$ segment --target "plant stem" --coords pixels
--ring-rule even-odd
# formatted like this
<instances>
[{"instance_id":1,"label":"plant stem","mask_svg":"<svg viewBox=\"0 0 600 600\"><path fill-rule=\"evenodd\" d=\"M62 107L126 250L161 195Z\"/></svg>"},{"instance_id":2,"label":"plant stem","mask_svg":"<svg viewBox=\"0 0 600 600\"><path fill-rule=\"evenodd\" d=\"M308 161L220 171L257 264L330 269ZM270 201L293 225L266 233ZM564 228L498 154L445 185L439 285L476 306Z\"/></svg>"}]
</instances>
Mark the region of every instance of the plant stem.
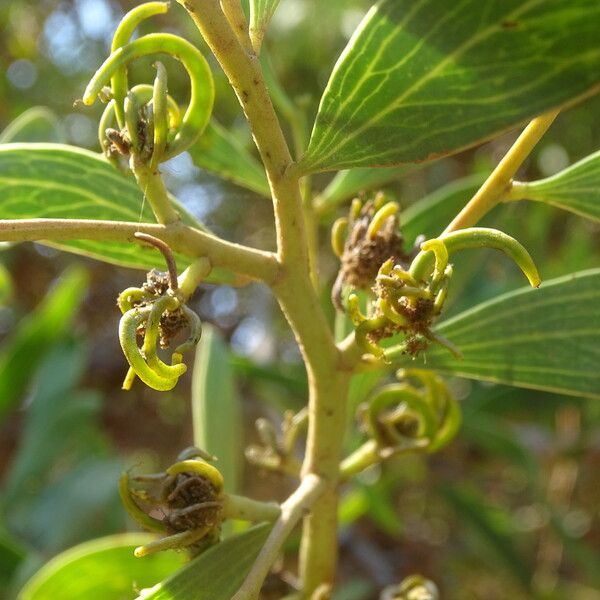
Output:
<instances>
[{"instance_id":1,"label":"plant stem","mask_svg":"<svg viewBox=\"0 0 600 600\"><path fill-rule=\"evenodd\" d=\"M242 46L247 50L252 50L252 45L249 34L247 20L240 0L220 0L222 9L229 22L231 27Z\"/></svg>"},{"instance_id":2,"label":"plant stem","mask_svg":"<svg viewBox=\"0 0 600 600\"><path fill-rule=\"evenodd\" d=\"M211 262L205 257L201 257L195 261L178 277L178 286L183 298L187 301L193 294L198 286L209 274L212 268Z\"/></svg>"},{"instance_id":3,"label":"plant stem","mask_svg":"<svg viewBox=\"0 0 600 600\"><path fill-rule=\"evenodd\" d=\"M238 495L229 494L225 496L222 511L223 517L227 519L236 519L256 522L267 521L275 521L281 516L281 507L276 502L262 502Z\"/></svg>"},{"instance_id":4,"label":"plant stem","mask_svg":"<svg viewBox=\"0 0 600 600\"><path fill-rule=\"evenodd\" d=\"M295 335L306 365L309 383L309 423L306 454L303 470L303 480L314 474L325 482L325 491L305 522L300 565L304 594L309 597L322 583L333 583L337 553L337 488L342 446L345 429L345 409L350 372L342 362L321 305L311 282L307 238L298 176L269 95L258 58L239 44L216 0L186 0L185 5L227 76L243 108L268 177L273 199L277 237L278 257L282 270L272 288Z\"/></svg>"},{"instance_id":5,"label":"plant stem","mask_svg":"<svg viewBox=\"0 0 600 600\"><path fill-rule=\"evenodd\" d=\"M473 226L502 200L502 196L509 188L513 177L541 138L549 128L558 115L560 111L554 110L532 120L524 130L510 149L478 191L469 202L448 226L443 233L446 233Z\"/></svg>"},{"instance_id":6,"label":"plant stem","mask_svg":"<svg viewBox=\"0 0 600 600\"><path fill-rule=\"evenodd\" d=\"M374 440L368 440L345 459L341 462L340 470L342 479L346 480L355 475L361 472L370 466L381 462L382 458L379 451L378 443Z\"/></svg>"},{"instance_id":7,"label":"plant stem","mask_svg":"<svg viewBox=\"0 0 600 600\"><path fill-rule=\"evenodd\" d=\"M134 174L139 187L144 195L148 200L157 220L161 224L169 224L174 223L180 220L180 216L173 206L169 198L168 193L158 169L154 169L132 157L130 164L131 169Z\"/></svg>"},{"instance_id":8,"label":"plant stem","mask_svg":"<svg viewBox=\"0 0 600 600\"><path fill-rule=\"evenodd\" d=\"M327 487L326 482L314 475L307 475L297 489L281 506L281 513L247 577L238 592L233 596L232 600L257 600L264 580L277 557L283 544L295 526L300 520L313 506Z\"/></svg>"},{"instance_id":9,"label":"plant stem","mask_svg":"<svg viewBox=\"0 0 600 600\"><path fill-rule=\"evenodd\" d=\"M270 283L279 277L280 268L274 254L225 241L215 236L186 225L180 221L167 225L115 221L55 219L26 219L22 220L0 220L0 241L58 241L82 239L135 243L134 233L139 232L147 233L163 240L175 251L192 258L205 257L209 259L212 265L228 269L243 276Z\"/></svg>"}]
</instances>

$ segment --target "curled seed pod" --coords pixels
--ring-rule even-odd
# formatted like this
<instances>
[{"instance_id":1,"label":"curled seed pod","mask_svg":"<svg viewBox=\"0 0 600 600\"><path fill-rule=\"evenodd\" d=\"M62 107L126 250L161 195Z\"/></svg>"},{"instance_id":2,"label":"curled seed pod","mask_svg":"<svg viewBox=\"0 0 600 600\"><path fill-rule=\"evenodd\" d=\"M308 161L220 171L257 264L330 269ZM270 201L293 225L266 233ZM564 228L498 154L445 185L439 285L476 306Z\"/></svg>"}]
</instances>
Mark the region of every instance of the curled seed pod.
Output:
<instances>
[{"instance_id":1,"label":"curled seed pod","mask_svg":"<svg viewBox=\"0 0 600 600\"><path fill-rule=\"evenodd\" d=\"M399 585L389 586L380 594L380 600L439 600L439 590L434 582L425 578L420 575L411 575L403 580Z\"/></svg>"},{"instance_id":2,"label":"curled seed pod","mask_svg":"<svg viewBox=\"0 0 600 600\"><path fill-rule=\"evenodd\" d=\"M163 158L166 160L184 151L191 146L202 132L209 120L214 100L214 85L210 68L200 51L187 41L175 35L165 34L149 34L122 46L112 53L91 79L83 95L83 103L87 105L93 104L99 92L108 80L137 58L158 53L171 55L183 63L190 77L191 87L190 102L183 116L179 130L168 146Z\"/></svg>"},{"instance_id":3,"label":"curled seed pod","mask_svg":"<svg viewBox=\"0 0 600 600\"><path fill-rule=\"evenodd\" d=\"M125 473L121 478L119 488L123 502L129 514L145 528L164 534L166 536L136 549L135 556L142 556L158 551L171 548L189 548L194 554L219 540L224 499L222 475L216 468L202 460L187 458L173 464L165 472L131 478ZM162 519L154 518L151 513L162 514ZM193 453L197 455L199 451L195 448Z\"/></svg>"},{"instance_id":4,"label":"curled seed pod","mask_svg":"<svg viewBox=\"0 0 600 600\"><path fill-rule=\"evenodd\" d=\"M170 2L147 2L130 10L121 20L114 34L111 47L111 54L129 42L135 30L141 22L153 16L166 13L170 7ZM115 105L118 123L121 128L125 127L123 108L123 103L128 91L128 77L126 68L121 68L114 73L111 79L112 96L116 100Z\"/></svg>"},{"instance_id":5,"label":"curled seed pod","mask_svg":"<svg viewBox=\"0 0 600 600\"><path fill-rule=\"evenodd\" d=\"M403 250L404 241L399 229L398 204L387 200L384 194L380 193L365 203L357 199L353 200L348 218L336 221L332 233L332 243L335 253L340 257L341 265L336 281L332 290L332 301L338 310L343 311L341 299L343 285L347 285L353 288L366 290L371 287L382 264L390 258L395 262L406 262L411 258Z\"/></svg>"},{"instance_id":6,"label":"curled seed pod","mask_svg":"<svg viewBox=\"0 0 600 600\"><path fill-rule=\"evenodd\" d=\"M421 450L432 453L441 449L451 441L459 430L461 422L461 414L459 404L452 396L443 380L431 372L420 370L406 370L399 374L406 378L416 380L418 387L405 383L388 385L378 390L371 399L367 407L361 410L360 417L363 428L370 438L375 440L382 453L389 454L414 450Z\"/></svg>"},{"instance_id":7,"label":"curled seed pod","mask_svg":"<svg viewBox=\"0 0 600 600\"><path fill-rule=\"evenodd\" d=\"M492 248L502 251L516 263L527 278L532 287L539 287L541 280L536 266L527 250L515 239L499 230L487 228L470 228L446 234L435 240L430 240L422 244L423 251L413 262L410 268L411 275L420 282L428 276L429 268L429 262L428 251L432 251L437 256L433 248L439 249L439 242L442 242L449 254L465 249L480 248Z\"/></svg>"}]
</instances>

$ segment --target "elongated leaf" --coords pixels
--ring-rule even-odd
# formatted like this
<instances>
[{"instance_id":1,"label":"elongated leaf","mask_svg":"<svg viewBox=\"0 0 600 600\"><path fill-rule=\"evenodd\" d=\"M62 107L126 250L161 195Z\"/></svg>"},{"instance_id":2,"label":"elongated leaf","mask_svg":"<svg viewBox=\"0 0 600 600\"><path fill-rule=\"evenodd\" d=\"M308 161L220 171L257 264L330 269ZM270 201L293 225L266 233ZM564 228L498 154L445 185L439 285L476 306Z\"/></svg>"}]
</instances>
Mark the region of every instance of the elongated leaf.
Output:
<instances>
[{"instance_id":1,"label":"elongated leaf","mask_svg":"<svg viewBox=\"0 0 600 600\"><path fill-rule=\"evenodd\" d=\"M454 358L450 353L433 345L419 361L426 367L470 378L504 383L520 387L540 389L570 395L600 398L600 280L600 268L572 274L543 283L540 289L527 288L508 293L460 314L437 326L436 332L446 337L459 347L464 354L463 360Z\"/></svg>"},{"instance_id":2,"label":"elongated leaf","mask_svg":"<svg viewBox=\"0 0 600 600\"><path fill-rule=\"evenodd\" d=\"M527 199L547 203L596 221L600 221L600 151L585 158L577 163L553 176L545 179L528 183L516 182L509 199Z\"/></svg>"},{"instance_id":3,"label":"elongated leaf","mask_svg":"<svg viewBox=\"0 0 600 600\"><path fill-rule=\"evenodd\" d=\"M600 3L583 0L465 0L449 3L445 0L382 0L372 7L350 41L337 63L322 99L307 154L301 166L307 172L365 166L387 166L400 163L427 160L472 146L551 108L572 103L596 90L600 82L600 48L597 41L600 24Z\"/></svg>"},{"instance_id":4,"label":"elongated leaf","mask_svg":"<svg viewBox=\"0 0 600 600\"><path fill-rule=\"evenodd\" d=\"M0 589L7 589L10 582L16 571L25 559L27 554L26 548L22 546L20 542L12 537L6 530L3 524L0 521Z\"/></svg>"},{"instance_id":5,"label":"elongated leaf","mask_svg":"<svg viewBox=\"0 0 600 600\"><path fill-rule=\"evenodd\" d=\"M350 199L360 192L376 189L402 177L405 173L417 167L407 166L376 169L364 168L359 168L340 171L315 200L315 207L318 211L323 212L333 209L345 201Z\"/></svg>"},{"instance_id":6,"label":"elongated leaf","mask_svg":"<svg viewBox=\"0 0 600 600\"><path fill-rule=\"evenodd\" d=\"M227 348L218 331L209 325L204 325L202 338L197 348L192 383L192 404L195 445L218 457L218 468L224 476L225 488L228 492L236 492L239 485L243 461L242 444L242 420L240 399L236 387L234 371L230 363Z\"/></svg>"},{"instance_id":7,"label":"elongated leaf","mask_svg":"<svg viewBox=\"0 0 600 600\"><path fill-rule=\"evenodd\" d=\"M271 528L271 524L262 524L253 527L241 534L230 538L213 547L193 560L172 576L158 585L154 589L139 596L138 600L230 600L243 581L268 535Z\"/></svg>"},{"instance_id":8,"label":"elongated leaf","mask_svg":"<svg viewBox=\"0 0 600 600\"><path fill-rule=\"evenodd\" d=\"M0 350L0 419L13 408L29 382L31 375L51 346L67 334L85 291L87 280L85 272L79 269L71 269L65 273L37 308L25 318Z\"/></svg>"},{"instance_id":9,"label":"elongated leaf","mask_svg":"<svg viewBox=\"0 0 600 600\"><path fill-rule=\"evenodd\" d=\"M279 0L250 0L250 35L255 49L259 49L269 23L279 3Z\"/></svg>"},{"instance_id":10,"label":"elongated leaf","mask_svg":"<svg viewBox=\"0 0 600 600\"><path fill-rule=\"evenodd\" d=\"M159 553L142 558L135 558L133 552L136 547L146 544L154 538L152 534L138 533L109 536L81 544L57 556L49 562L27 583L18 596L18 600L101 600L123 600L136 598L136 590L154 585L180 567L184 560L183 556L173 551Z\"/></svg>"},{"instance_id":11,"label":"elongated leaf","mask_svg":"<svg viewBox=\"0 0 600 600\"><path fill-rule=\"evenodd\" d=\"M189 150L193 161L198 166L238 185L251 190L270 199L270 189L264 170L260 164L232 134L213 119L209 124L200 138Z\"/></svg>"},{"instance_id":12,"label":"elongated leaf","mask_svg":"<svg viewBox=\"0 0 600 600\"><path fill-rule=\"evenodd\" d=\"M9 124L0 135L0 144L23 142L50 142L58 143L64 141L64 135L57 116L52 111L45 107L34 107L25 111L16 119Z\"/></svg>"},{"instance_id":13,"label":"elongated leaf","mask_svg":"<svg viewBox=\"0 0 600 600\"><path fill-rule=\"evenodd\" d=\"M0 219L57 218L116 220L156 223L148 203L134 181L120 173L100 155L68 145L52 144L8 144L0 146ZM161 260L156 251L143 244L90 240L47 242L50 246L118 265L147 270L160 265ZM177 205L183 221L197 227L201 227L182 206ZM211 279L216 282L231 279L230 275L214 270ZM177 262L180 269L188 265L190 260L177 255Z\"/></svg>"}]
</instances>

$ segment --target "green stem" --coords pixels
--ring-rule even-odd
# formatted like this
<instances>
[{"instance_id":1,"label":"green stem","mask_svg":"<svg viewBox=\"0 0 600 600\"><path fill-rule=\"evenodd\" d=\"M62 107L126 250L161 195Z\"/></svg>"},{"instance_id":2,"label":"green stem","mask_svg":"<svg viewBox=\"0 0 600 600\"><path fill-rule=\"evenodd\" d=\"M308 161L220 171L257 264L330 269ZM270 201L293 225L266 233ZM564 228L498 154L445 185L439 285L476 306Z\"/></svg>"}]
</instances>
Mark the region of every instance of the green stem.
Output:
<instances>
[{"instance_id":1,"label":"green stem","mask_svg":"<svg viewBox=\"0 0 600 600\"><path fill-rule=\"evenodd\" d=\"M546 132L559 114L557 109L532 120L518 138L496 168L469 202L443 232L446 233L473 226L479 222L481 218L501 202L503 195L510 186L513 177L541 138Z\"/></svg>"},{"instance_id":2,"label":"green stem","mask_svg":"<svg viewBox=\"0 0 600 600\"><path fill-rule=\"evenodd\" d=\"M175 209L170 201L168 193L158 169L153 169L144 163L137 160L134 154L130 162L131 169L142 192L149 202L158 222L166 225L174 223L181 219L179 214Z\"/></svg>"},{"instance_id":3,"label":"green stem","mask_svg":"<svg viewBox=\"0 0 600 600\"><path fill-rule=\"evenodd\" d=\"M0 220L0 241L22 242L27 241L59 241L83 239L121 242L128 243L135 241L134 233L139 232L148 233L164 241L175 251L192 258L207 257L213 266L227 269L244 277L259 280L269 284L279 278L280 268L274 254L225 241L215 236L186 225L180 221L167 225L115 221L55 219L24 219L22 220Z\"/></svg>"},{"instance_id":4,"label":"green stem","mask_svg":"<svg viewBox=\"0 0 600 600\"><path fill-rule=\"evenodd\" d=\"M279 504L272 502L267 503L258 501L242 496L230 494L225 496L222 511L222 516L226 519L233 519L257 522L267 521L270 522L275 521L281 516L281 508Z\"/></svg>"},{"instance_id":5,"label":"green stem","mask_svg":"<svg viewBox=\"0 0 600 600\"><path fill-rule=\"evenodd\" d=\"M194 262L178 277L178 287L185 301L187 301L193 294L198 286L209 274L212 268L211 263L206 257L201 257Z\"/></svg>"},{"instance_id":6,"label":"green stem","mask_svg":"<svg viewBox=\"0 0 600 600\"><path fill-rule=\"evenodd\" d=\"M306 365L309 382L309 423L305 461L303 467L303 481L314 474L324 481L325 490L320 500L305 521L300 567L304 594L309 597L323 582L331 583L334 577L337 553L337 488L345 425L345 409L350 373L342 363L327 321L311 281L306 230L298 176L269 95L258 59L240 45L221 9L217 0L186 0L184 4L222 67L237 95L253 133L254 139L269 179L273 200L277 235L278 259L282 268L279 279L271 286L295 335Z\"/></svg>"},{"instance_id":7,"label":"green stem","mask_svg":"<svg viewBox=\"0 0 600 600\"><path fill-rule=\"evenodd\" d=\"M281 547L295 526L310 509L314 506L317 501L321 501L322 494L327 486L326 482L314 475L309 475L302 480L298 488L281 506L281 513L261 551L242 586L231 600L258 600L261 587L264 580L280 552Z\"/></svg>"},{"instance_id":8,"label":"green stem","mask_svg":"<svg viewBox=\"0 0 600 600\"><path fill-rule=\"evenodd\" d=\"M380 456L378 443L374 440L368 440L345 459L341 462L340 469L342 480L346 480L359 473L369 467L382 461L382 457Z\"/></svg>"}]
</instances>

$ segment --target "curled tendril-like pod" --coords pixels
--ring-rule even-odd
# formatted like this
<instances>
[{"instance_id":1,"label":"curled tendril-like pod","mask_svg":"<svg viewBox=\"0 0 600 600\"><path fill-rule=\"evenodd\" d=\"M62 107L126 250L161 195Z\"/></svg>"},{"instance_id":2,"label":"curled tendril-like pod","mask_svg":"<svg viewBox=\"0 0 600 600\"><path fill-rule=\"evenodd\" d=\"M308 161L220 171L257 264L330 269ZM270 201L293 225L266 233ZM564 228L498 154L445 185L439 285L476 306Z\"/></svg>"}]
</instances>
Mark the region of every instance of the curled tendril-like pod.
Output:
<instances>
[{"instance_id":1,"label":"curled tendril-like pod","mask_svg":"<svg viewBox=\"0 0 600 600\"><path fill-rule=\"evenodd\" d=\"M403 580L399 585L388 586L380 595L380 600L439 600L439 592L438 588L434 582L425 578L420 575L411 575Z\"/></svg>"},{"instance_id":2,"label":"curled tendril-like pod","mask_svg":"<svg viewBox=\"0 0 600 600\"><path fill-rule=\"evenodd\" d=\"M355 289L368 290L373 284L379 268L383 262L391 258L396 262L407 263L411 258L403 250L404 241L400 232L398 215L399 205L395 202L388 200L384 194L378 193L371 199L364 202L355 198L351 206L348 217L342 217L335 222L332 230L331 241L334 252L340 259L341 263L338 275L332 290L332 301L338 310L343 311L342 292L345 285Z\"/></svg>"},{"instance_id":3,"label":"curled tendril-like pod","mask_svg":"<svg viewBox=\"0 0 600 600\"><path fill-rule=\"evenodd\" d=\"M527 250L516 240L510 236L498 230L489 228L469 228L442 235L437 239L425 241L421 246L422 251L413 262L410 268L410 274L418 281L423 281L428 275L430 270L428 253L433 252L435 259L434 281L438 273L445 271L449 255L461 250L476 248L492 248L502 251L516 263L527 278L532 287L539 287L541 280L536 266Z\"/></svg>"},{"instance_id":4,"label":"curled tendril-like pod","mask_svg":"<svg viewBox=\"0 0 600 600\"><path fill-rule=\"evenodd\" d=\"M111 54L129 42L136 28L145 20L153 16L166 13L170 6L170 2L148 2L135 7L126 14L121 20L113 36L111 47ZM117 120L120 128L124 128L124 122L123 103L128 91L128 76L126 66L117 70L111 78L111 82L112 95L116 102L116 108Z\"/></svg>"},{"instance_id":5,"label":"curled tendril-like pod","mask_svg":"<svg viewBox=\"0 0 600 600\"><path fill-rule=\"evenodd\" d=\"M129 287L118 296L117 303L123 315L119 325L119 339L126 358L131 366L123 384L123 389L130 389L136 375L148 386L161 391L172 390L181 375L188 369L182 362L182 354L196 346L201 337L202 327L200 319L185 303L198 284L210 272L210 265L206 259L200 259L194 263L178 278L174 258L168 246L160 240L146 234L135 234L138 238L160 249L163 253L167 262L168 274L163 274L153 270L148 274L146 283L141 288ZM158 355L158 347L166 348L170 346L171 342L185 327L189 330L188 337L173 350L170 364L165 363ZM141 336L142 340L141 346L138 341Z\"/></svg>"},{"instance_id":6,"label":"curled tendril-like pod","mask_svg":"<svg viewBox=\"0 0 600 600\"><path fill-rule=\"evenodd\" d=\"M196 457L178 461L161 473L131 477L126 472L120 477L119 492L124 506L130 516L146 529L163 534L163 537L135 550L135 556L142 556L162 550L174 548L188 548L194 555L219 540L225 497L223 491L223 478L219 470L212 465L197 457L200 452L194 452ZM163 515L162 519L155 518L151 513Z\"/></svg>"},{"instance_id":7,"label":"curled tendril-like pod","mask_svg":"<svg viewBox=\"0 0 600 600\"><path fill-rule=\"evenodd\" d=\"M203 131L209 120L214 100L214 85L210 68L200 51L184 39L171 34L149 34L133 41L129 41L134 29L143 19L166 10L168 3L154 2L134 9L126 15L115 35L111 54L91 79L83 95L83 103L90 106L103 91L107 83L111 81L113 102L101 120L108 124L113 113L123 136L124 130L137 153L141 151L131 138L140 137L140 124L152 131L153 142L151 156L151 164L154 168L158 163L173 157L189 148ZM170 107L173 103L168 95L166 72L159 62L157 66L157 76L153 87L151 106L140 104L138 94L128 91L127 66L134 60L148 55L161 53L173 56L183 64L189 74L191 85L190 102L175 132L165 128L165 120L173 124L174 118L165 119L165 114L174 113ZM101 131L101 144L106 150L106 144ZM147 113L144 118L142 108ZM130 108L128 116L127 103Z\"/></svg>"},{"instance_id":8,"label":"curled tendril-like pod","mask_svg":"<svg viewBox=\"0 0 600 600\"><path fill-rule=\"evenodd\" d=\"M443 380L434 374L423 370L408 370L403 372L404 377L417 380L418 388L408 383L392 384L379 389L366 406L361 409L362 425L369 437L375 441L381 456L385 456L410 451L420 450L431 453L443 448L456 434L461 424L461 415L458 403L451 395Z\"/></svg>"}]
</instances>

